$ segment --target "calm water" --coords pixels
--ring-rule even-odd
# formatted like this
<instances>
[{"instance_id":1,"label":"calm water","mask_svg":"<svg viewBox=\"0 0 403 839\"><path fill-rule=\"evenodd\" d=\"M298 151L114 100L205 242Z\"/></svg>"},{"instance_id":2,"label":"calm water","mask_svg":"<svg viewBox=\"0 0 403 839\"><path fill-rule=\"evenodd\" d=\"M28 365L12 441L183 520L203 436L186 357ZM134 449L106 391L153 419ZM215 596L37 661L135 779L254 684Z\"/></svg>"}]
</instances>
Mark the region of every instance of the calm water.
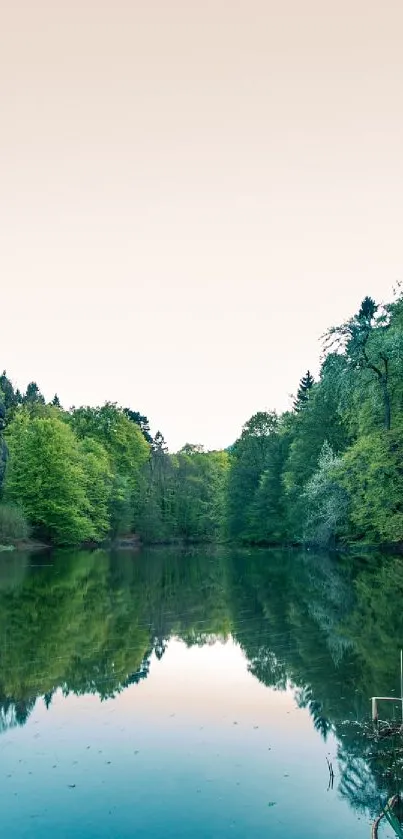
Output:
<instances>
[{"instance_id":1,"label":"calm water","mask_svg":"<svg viewBox=\"0 0 403 839\"><path fill-rule=\"evenodd\" d=\"M0 730L1 830L8 839L27 837L114 837L176 837L254 839L371 837L371 826L387 799L402 789L401 741L397 738L375 738L370 719L370 695L399 694L399 652L403 641L403 560L385 557L354 560L287 551L199 552L154 550L135 553L93 552L0 556ZM395 836L381 821L379 837ZM328 760L334 769L334 786L329 788ZM398 715L398 708L389 707L389 715Z\"/></svg>"}]
</instances>

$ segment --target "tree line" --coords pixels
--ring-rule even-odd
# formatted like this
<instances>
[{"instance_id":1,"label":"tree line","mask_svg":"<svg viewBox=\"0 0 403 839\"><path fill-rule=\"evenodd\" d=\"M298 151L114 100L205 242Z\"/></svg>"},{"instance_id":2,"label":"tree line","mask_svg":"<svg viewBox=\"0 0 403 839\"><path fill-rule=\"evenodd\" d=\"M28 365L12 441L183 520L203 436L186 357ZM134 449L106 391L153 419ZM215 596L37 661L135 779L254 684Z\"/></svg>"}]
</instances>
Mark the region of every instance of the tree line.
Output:
<instances>
[{"instance_id":1,"label":"tree line","mask_svg":"<svg viewBox=\"0 0 403 839\"><path fill-rule=\"evenodd\" d=\"M258 412L246 422L238 439L225 451L205 452L201 446L188 444L177 453L171 455L160 431L153 438L146 415L110 402L102 406L63 409L57 394L49 404L33 381L22 394L4 372L0 380L0 543L26 538L29 530L35 537L54 544L100 543L135 531L146 542L213 542L225 540L260 545L309 542L326 546L342 543L394 543L403 541L403 294L399 287L392 302L381 306L367 296L354 316L325 333L320 371L316 381L309 370L301 377L291 409L280 415L276 412Z\"/></svg>"},{"instance_id":2,"label":"tree line","mask_svg":"<svg viewBox=\"0 0 403 839\"><path fill-rule=\"evenodd\" d=\"M99 407L79 407L64 411L57 396L48 404L36 383L31 383L24 394L17 391L5 372L0 377L0 543L23 541L30 534L46 543L61 545L98 543L136 533L149 542L214 541L221 539L224 516L225 490L229 456L224 452L204 452L200 446L187 445L177 454L169 455L162 433L151 436L147 416L109 402Z\"/></svg>"},{"instance_id":3,"label":"tree line","mask_svg":"<svg viewBox=\"0 0 403 839\"><path fill-rule=\"evenodd\" d=\"M275 412L257 414L248 421L232 450L228 492L228 511L229 533L234 538L253 543L310 542L325 545L341 542L391 543L403 541L403 296L399 288L392 303L380 306L369 296L363 300L358 312L344 323L329 330L323 338L323 354L318 380L314 381L309 371L301 379L292 410L278 416Z\"/></svg>"}]
</instances>

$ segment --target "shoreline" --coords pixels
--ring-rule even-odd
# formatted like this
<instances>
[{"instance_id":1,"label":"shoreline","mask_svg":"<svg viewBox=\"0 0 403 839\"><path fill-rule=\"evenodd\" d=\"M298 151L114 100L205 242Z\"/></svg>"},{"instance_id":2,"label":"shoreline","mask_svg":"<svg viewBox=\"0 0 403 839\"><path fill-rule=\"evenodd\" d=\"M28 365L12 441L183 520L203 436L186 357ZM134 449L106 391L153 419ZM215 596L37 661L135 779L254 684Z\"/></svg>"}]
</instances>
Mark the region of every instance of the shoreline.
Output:
<instances>
[{"instance_id":1,"label":"shoreline","mask_svg":"<svg viewBox=\"0 0 403 839\"><path fill-rule=\"evenodd\" d=\"M376 543L348 544L326 546L309 543L250 544L225 541L204 542L187 541L179 539L170 541L148 542L143 542L138 534L130 534L114 539L109 539L99 543L89 542L78 545L57 545L33 539L15 541L4 545L0 543L0 555L17 551L24 552L50 552L56 550L112 550L139 550L143 548L177 548L182 549L200 547L209 548L223 547L241 550L303 550L308 553L313 552L330 554L355 556L372 554L376 552L398 556L403 555L403 542L374 544Z\"/></svg>"},{"instance_id":2,"label":"shoreline","mask_svg":"<svg viewBox=\"0 0 403 839\"><path fill-rule=\"evenodd\" d=\"M23 541L17 540L15 542L3 545L4 544L0 544L0 554L5 553L10 553L16 551L44 551L53 550L54 546L47 544L41 542L36 540L27 540Z\"/></svg>"}]
</instances>

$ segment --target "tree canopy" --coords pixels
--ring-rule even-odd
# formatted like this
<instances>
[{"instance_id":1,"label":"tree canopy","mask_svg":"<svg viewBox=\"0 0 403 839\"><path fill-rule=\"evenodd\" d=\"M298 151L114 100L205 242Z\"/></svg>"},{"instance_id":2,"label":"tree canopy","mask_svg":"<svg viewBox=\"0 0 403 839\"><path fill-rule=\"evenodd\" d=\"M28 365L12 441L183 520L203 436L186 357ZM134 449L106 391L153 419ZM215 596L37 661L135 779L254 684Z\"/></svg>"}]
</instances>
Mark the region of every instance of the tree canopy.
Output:
<instances>
[{"instance_id":1,"label":"tree canopy","mask_svg":"<svg viewBox=\"0 0 403 839\"><path fill-rule=\"evenodd\" d=\"M196 542L228 540L260 545L309 542L334 546L341 542L400 542L403 538L401 491L401 452L403 445L403 292L399 287L392 302L380 305L367 294L354 315L325 333L320 370L314 378L309 368L298 382L290 410L281 414L268 410L256 412L246 421L239 436L223 451L205 451L202 444L187 442L178 453L171 454L160 430L153 437L146 414L108 401L100 406L83 406L64 410L56 393L49 404L34 380L20 393L4 370L0 378L0 499L25 515L34 535L45 537L53 542L92 541L135 533L147 542Z\"/></svg>"}]
</instances>

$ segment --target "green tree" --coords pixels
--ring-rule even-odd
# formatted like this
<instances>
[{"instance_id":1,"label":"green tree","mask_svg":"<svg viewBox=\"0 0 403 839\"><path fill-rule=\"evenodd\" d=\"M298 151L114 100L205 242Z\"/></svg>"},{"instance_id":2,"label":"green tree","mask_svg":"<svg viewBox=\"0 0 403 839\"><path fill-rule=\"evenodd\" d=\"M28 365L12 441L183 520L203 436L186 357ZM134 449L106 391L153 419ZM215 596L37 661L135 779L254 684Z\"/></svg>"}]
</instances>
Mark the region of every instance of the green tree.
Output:
<instances>
[{"instance_id":1,"label":"green tree","mask_svg":"<svg viewBox=\"0 0 403 839\"><path fill-rule=\"evenodd\" d=\"M130 480L127 476L123 476L118 473L113 473L110 498L109 503L109 512L110 530L112 538L116 538L130 533L133 528L133 500Z\"/></svg>"},{"instance_id":2,"label":"green tree","mask_svg":"<svg viewBox=\"0 0 403 839\"><path fill-rule=\"evenodd\" d=\"M4 437L4 431L6 423L6 410L5 405L3 400L4 398L0 389L0 497L1 499L2 488L5 475L8 455L8 451Z\"/></svg>"},{"instance_id":3,"label":"green tree","mask_svg":"<svg viewBox=\"0 0 403 839\"><path fill-rule=\"evenodd\" d=\"M25 393L22 398L23 404L31 404L38 403L45 404L45 400L38 386L35 382L30 382L27 387Z\"/></svg>"},{"instance_id":4,"label":"green tree","mask_svg":"<svg viewBox=\"0 0 403 839\"><path fill-rule=\"evenodd\" d=\"M128 408L125 408L123 412L128 418L132 422L138 425L142 432L144 437L149 444L152 445L153 439L151 435L149 421L147 417L139 413Z\"/></svg>"},{"instance_id":5,"label":"green tree","mask_svg":"<svg viewBox=\"0 0 403 839\"><path fill-rule=\"evenodd\" d=\"M162 433L158 430L155 436L151 441L152 452L153 450L158 455L168 455L168 447Z\"/></svg>"},{"instance_id":6,"label":"green tree","mask_svg":"<svg viewBox=\"0 0 403 839\"><path fill-rule=\"evenodd\" d=\"M308 401L310 396L311 390L314 384L314 379L309 370L308 370L306 374L301 378L298 389L296 398L293 403L294 410L298 412L302 410Z\"/></svg>"},{"instance_id":7,"label":"green tree","mask_svg":"<svg viewBox=\"0 0 403 839\"><path fill-rule=\"evenodd\" d=\"M306 503L304 496L305 486L317 470L323 445L327 442L336 455L345 449L349 439L344 419L339 409L339 395L331 379L324 370L320 380L312 389L311 396L305 406L304 410L289 416L284 426L288 441L288 455L284 466L283 479L286 496L285 504L288 530L291 538L301 540L305 531Z\"/></svg>"},{"instance_id":8,"label":"green tree","mask_svg":"<svg viewBox=\"0 0 403 839\"><path fill-rule=\"evenodd\" d=\"M144 468L145 491L143 495L139 520L139 529L144 540L150 543L171 541L177 538L176 505L175 500L174 468L172 459L168 454L168 448L162 435L159 430L152 441L150 456Z\"/></svg>"},{"instance_id":9,"label":"green tree","mask_svg":"<svg viewBox=\"0 0 403 839\"><path fill-rule=\"evenodd\" d=\"M275 412L258 412L244 425L241 436L232 447L228 485L228 526L230 538L246 541L251 540L250 522L256 518L252 511L255 499L264 471L270 468L270 460L275 450L277 454L277 443L275 437L279 431L279 420Z\"/></svg>"},{"instance_id":10,"label":"green tree","mask_svg":"<svg viewBox=\"0 0 403 839\"><path fill-rule=\"evenodd\" d=\"M5 545L19 543L26 541L29 537L30 531L28 523L20 507L14 504L8 504L0 503L0 545Z\"/></svg>"},{"instance_id":11,"label":"green tree","mask_svg":"<svg viewBox=\"0 0 403 839\"><path fill-rule=\"evenodd\" d=\"M19 389L15 390L12 382L8 377L5 370L0 377L0 385L1 401L4 407L5 411L4 421L10 421L17 407L23 401Z\"/></svg>"},{"instance_id":12,"label":"green tree","mask_svg":"<svg viewBox=\"0 0 403 839\"><path fill-rule=\"evenodd\" d=\"M178 537L186 541L213 541L222 537L224 529L224 507L225 503L228 461L228 456L222 452L204 452L199 445L186 444L176 455L172 456L175 514L175 527Z\"/></svg>"},{"instance_id":13,"label":"green tree","mask_svg":"<svg viewBox=\"0 0 403 839\"><path fill-rule=\"evenodd\" d=\"M335 456L329 444L325 441L320 454L318 464L318 469L306 484L303 495L303 499L306 503L304 522L304 539L323 546L335 544L337 536L341 535L346 521L348 502L348 494L337 478L337 471L342 462L341 458Z\"/></svg>"},{"instance_id":14,"label":"green tree","mask_svg":"<svg viewBox=\"0 0 403 839\"><path fill-rule=\"evenodd\" d=\"M87 514L92 524L91 538L95 541L100 541L108 535L111 527L111 506L113 483L113 474L108 453L101 443L88 437L79 442L79 447L82 457L82 466L85 479L85 489L88 502L88 510Z\"/></svg>"},{"instance_id":15,"label":"green tree","mask_svg":"<svg viewBox=\"0 0 403 839\"><path fill-rule=\"evenodd\" d=\"M390 369L393 356L395 340L390 341L390 317L387 309L381 309L372 298L367 296L362 302L358 313L340 326L331 328L325 337L325 348L335 348L339 352L344 353L351 368L358 374L364 374L364 382L374 380L377 384L382 401L383 411L383 423L386 430L390 430L392 421L391 414Z\"/></svg>"},{"instance_id":16,"label":"green tree","mask_svg":"<svg viewBox=\"0 0 403 839\"><path fill-rule=\"evenodd\" d=\"M337 471L337 479L349 495L349 537L367 542L403 542L403 436L401 430L387 432L379 431L361 438L344 454Z\"/></svg>"},{"instance_id":17,"label":"green tree","mask_svg":"<svg viewBox=\"0 0 403 839\"><path fill-rule=\"evenodd\" d=\"M138 424L131 421L122 410L112 403L107 403L101 407L84 407L73 410L68 420L79 439L91 438L98 441L105 449L109 456L111 466L114 476L114 491L117 497L112 500L111 517L115 534L131 530L137 526L144 486L143 468L149 457L150 449Z\"/></svg>"},{"instance_id":18,"label":"green tree","mask_svg":"<svg viewBox=\"0 0 403 839\"><path fill-rule=\"evenodd\" d=\"M135 480L149 455L149 448L138 425L130 420L121 409L112 403L106 403L101 407L84 407L76 409L72 412L70 422L77 436L82 439L88 436L99 441L109 453L113 466L119 474L128 476Z\"/></svg>"},{"instance_id":19,"label":"green tree","mask_svg":"<svg viewBox=\"0 0 403 839\"><path fill-rule=\"evenodd\" d=\"M37 535L57 544L74 544L92 538L93 531L90 515L90 506L86 491L86 478L83 467L83 460L77 440L72 430L62 421L53 417L31 418L25 410L20 410L8 428L7 439L10 451L10 462L6 482L6 499L19 503Z\"/></svg>"},{"instance_id":20,"label":"green tree","mask_svg":"<svg viewBox=\"0 0 403 839\"><path fill-rule=\"evenodd\" d=\"M261 544L278 544L288 540L287 524L283 480L283 471L288 449L288 442L286 436L281 432L270 435L270 445L266 454L265 467L260 476L258 485L249 508L245 534L250 542Z\"/></svg>"}]
</instances>

